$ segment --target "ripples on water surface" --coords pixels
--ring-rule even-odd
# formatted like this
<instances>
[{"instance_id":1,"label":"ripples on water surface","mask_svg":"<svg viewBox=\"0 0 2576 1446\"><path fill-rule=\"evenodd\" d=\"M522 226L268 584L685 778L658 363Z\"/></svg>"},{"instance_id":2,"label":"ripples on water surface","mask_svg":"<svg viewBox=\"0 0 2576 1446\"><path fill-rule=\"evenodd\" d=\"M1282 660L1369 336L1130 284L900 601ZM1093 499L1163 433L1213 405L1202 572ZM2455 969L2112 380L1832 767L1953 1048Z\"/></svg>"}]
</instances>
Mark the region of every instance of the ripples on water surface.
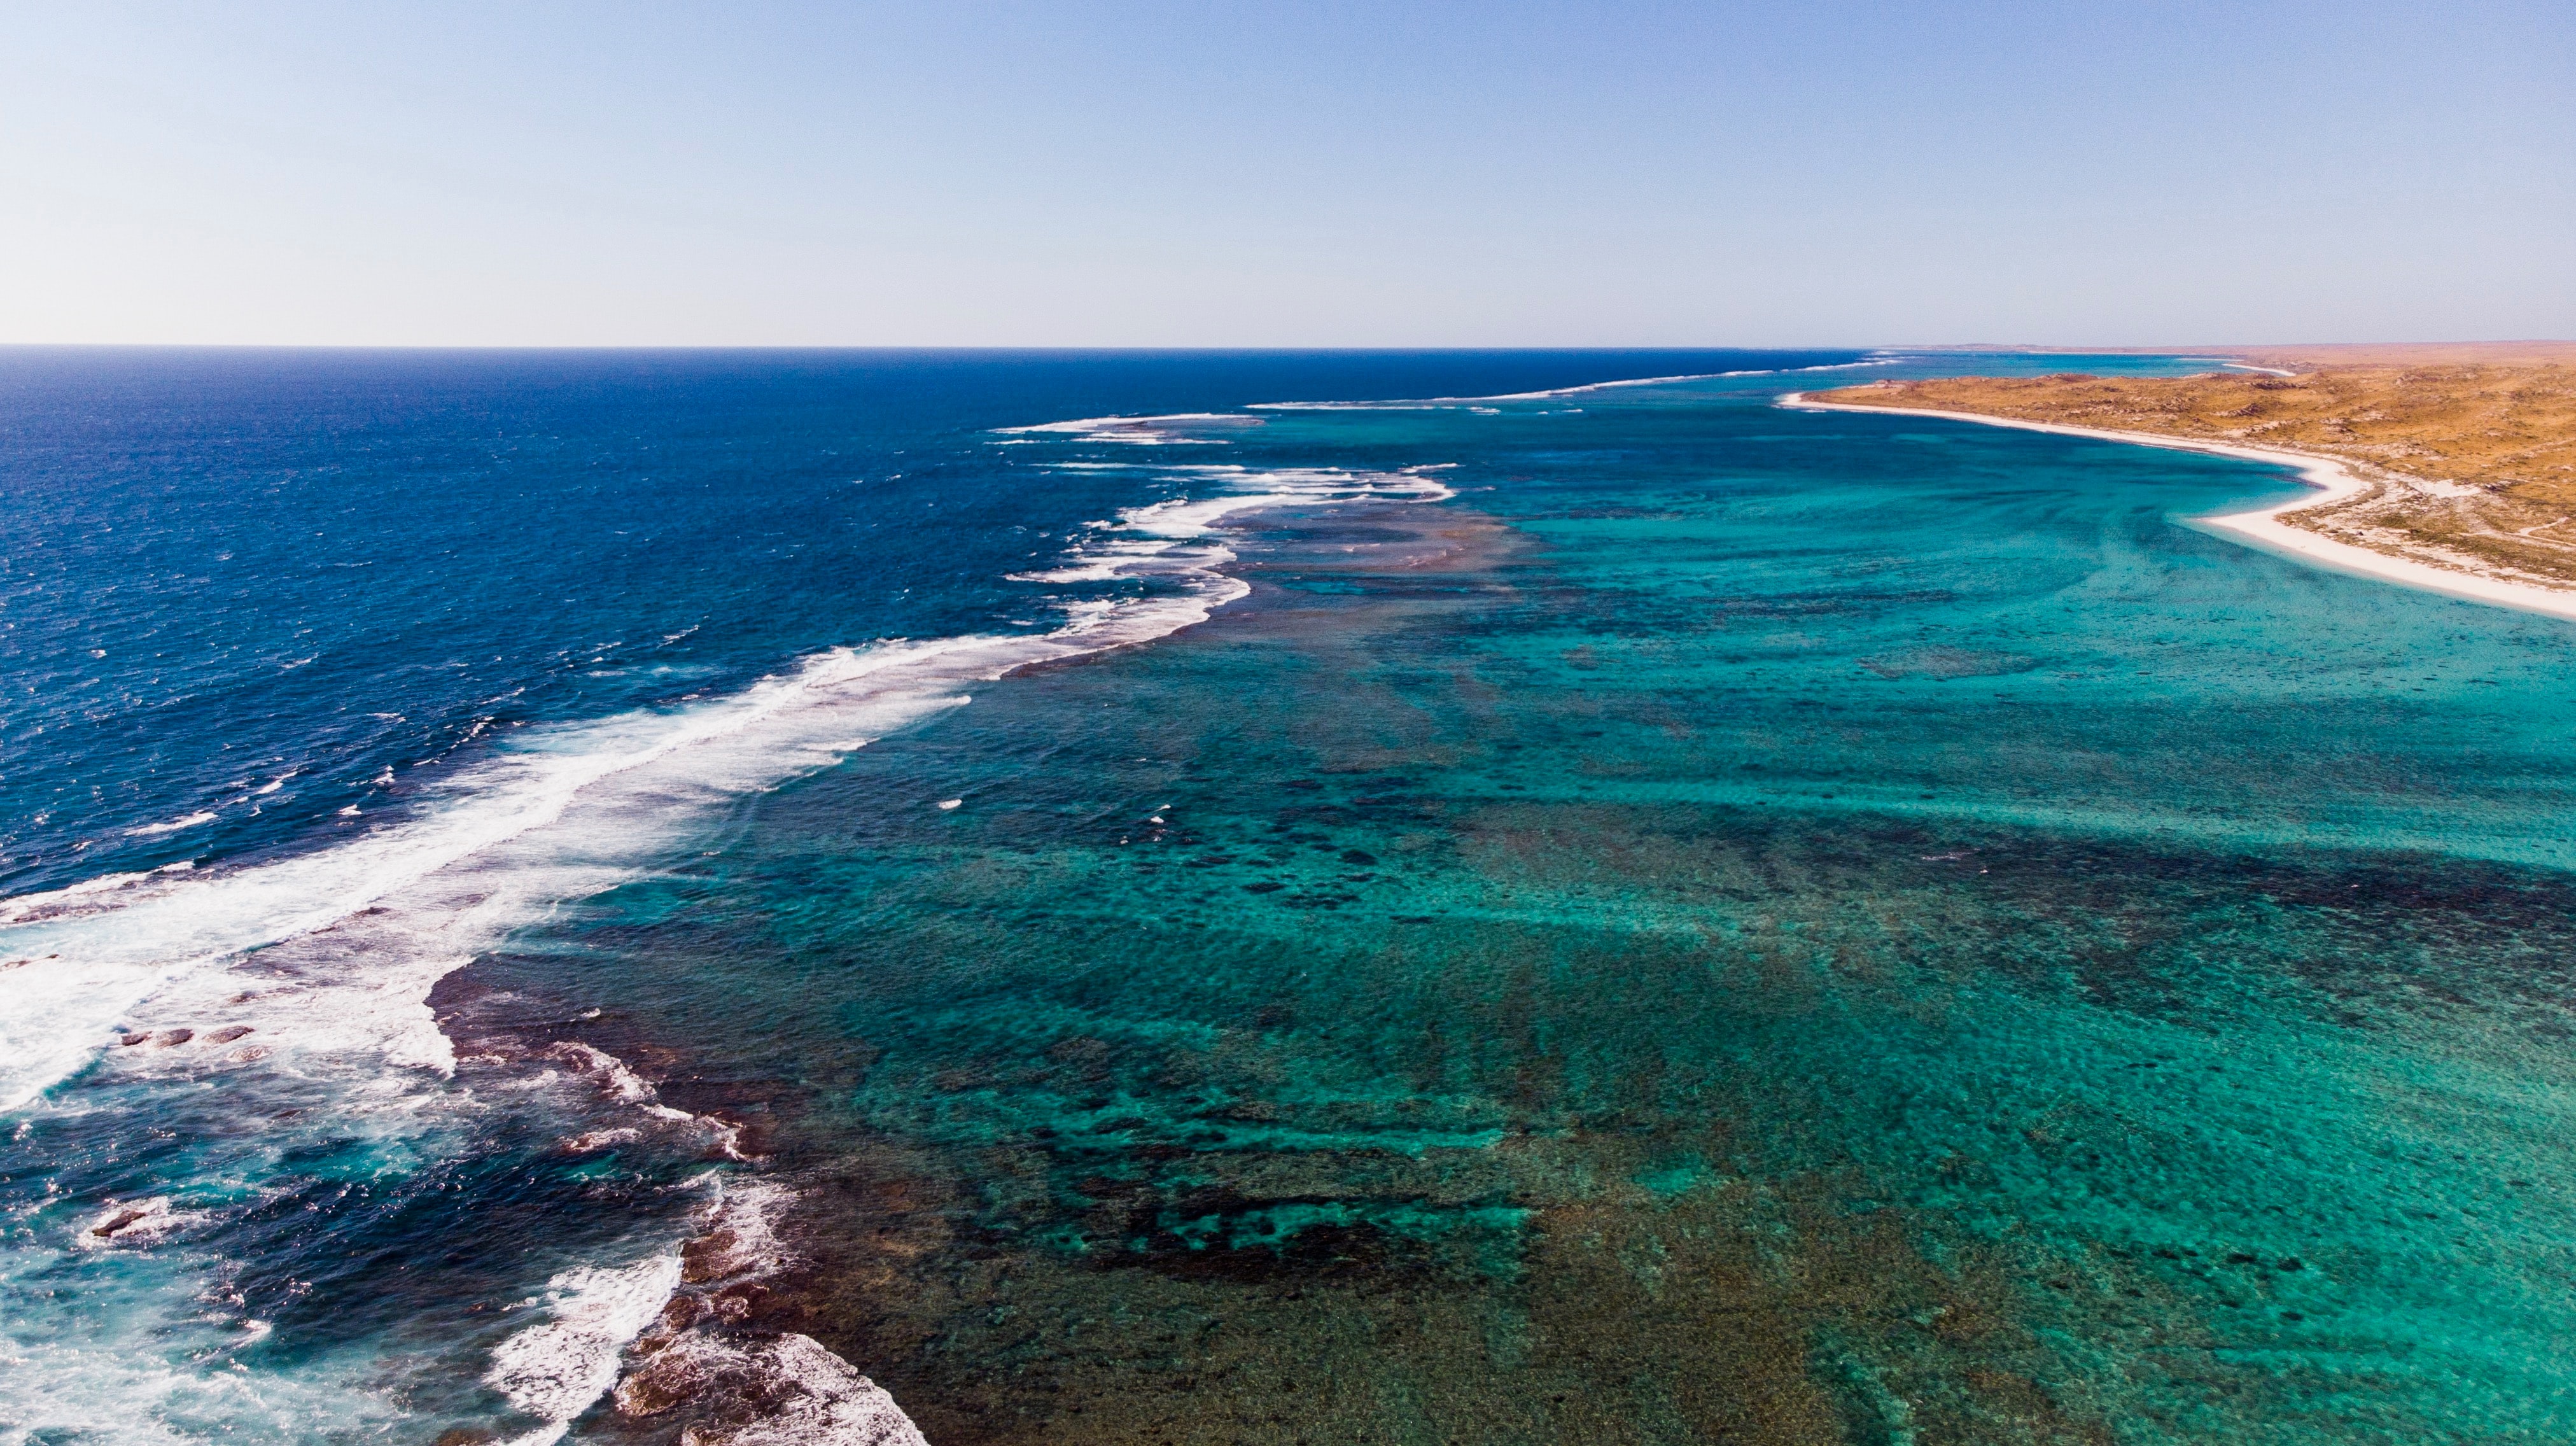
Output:
<instances>
[{"instance_id":1,"label":"ripples on water surface","mask_svg":"<svg viewBox=\"0 0 2576 1446\"><path fill-rule=\"evenodd\" d=\"M1836 365L1868 357L270 359L269 369L19 358L9 638L27 691L9 703L8 1079L0 1440L573 1440L930 1441L2561 1441L2573 1435L2568 971L2576 956L2576 627L2299 568L2176 524L2289 486L2255 465L1918 419L1782 412L1778 393L1834 374L1752 375L1508 398L1591 379ZM1434 396L1404 408L1249 405Z\"/></svg>"}]
</instances>

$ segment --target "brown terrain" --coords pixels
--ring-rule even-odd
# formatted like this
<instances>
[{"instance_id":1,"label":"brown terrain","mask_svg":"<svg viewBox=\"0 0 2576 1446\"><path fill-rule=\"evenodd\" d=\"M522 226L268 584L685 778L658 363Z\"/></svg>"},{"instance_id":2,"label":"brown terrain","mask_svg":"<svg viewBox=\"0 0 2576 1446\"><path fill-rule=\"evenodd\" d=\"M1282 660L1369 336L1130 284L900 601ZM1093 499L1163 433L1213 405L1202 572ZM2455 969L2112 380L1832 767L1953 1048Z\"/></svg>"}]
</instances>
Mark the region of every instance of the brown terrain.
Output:
<instances>
[{"instance_id":1,"label":"brown terrain","mask_svg":"<svg viewBox=\"0 0 2576 1446\"><path fill-rule=\"evenodd\" d=\"M1887 382L1815 394L1814 400L1850 405L1951 411L2106 430L2160 434L2334 457L2376 485L2344 503L2285 513L2280 521L2375 550L2499 578L2576 588L2576 342L2441 345L2212 348L2214 352L2294 374L2224 371L2177 378L2115 378L2073 373L2031 378L1964 377Z\"/></svg>"}]
</instances>

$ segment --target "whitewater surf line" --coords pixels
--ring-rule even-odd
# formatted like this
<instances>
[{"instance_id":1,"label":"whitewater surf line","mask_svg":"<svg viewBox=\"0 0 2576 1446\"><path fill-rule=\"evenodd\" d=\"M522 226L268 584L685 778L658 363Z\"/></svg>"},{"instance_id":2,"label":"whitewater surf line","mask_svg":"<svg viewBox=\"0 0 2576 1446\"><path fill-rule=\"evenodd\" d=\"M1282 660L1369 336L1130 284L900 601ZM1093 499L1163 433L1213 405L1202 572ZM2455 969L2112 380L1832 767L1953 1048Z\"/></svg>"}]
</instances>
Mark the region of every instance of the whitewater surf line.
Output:
<instances>
[{"instance_id":1,"label":"whitewater surf line","mask_svg":"<svg viewBox=\"0 0 2576 1446\"><path fill-rule=\"evenodd\" d=\"M1247 404L1248 411L1394 411L1451 410L1495 402L1547 400L1619 389L1640 388L1756 376L1799 374L1869 368L1896 364L1904 358L1892 355L1880 355L1856 361L1795 368L1762 368L1603 381L1542 390L1475 396L1453 396L1375 401L1290 401ZM1178 418L1145 418L1138 421L1174 421Z\"/></svg>"},{"instance_id":2,"label":"whitewater surf line","mask_svg":"<svg viewBox=\"0 0 2576 1446\"><path fill-rule=\"evenodd\" d=\"M257 1091L234 1106L255 1116L281 1102L310 1105L320 1084L332 1102L311 1121L328 1135L361 1135L399 1153L443 1153L456 1126L522 1089L561 1089L568 1118L600 1100L626 1114L577 1126L558 1148L582 1155L677 1129L707 1158L742 1158L732 1124L660 1105L633 1071L593 1047L565 1041L531 1058L533 1078L452 1087L458 1052L427 1003L438 980L552 911L650 874L725 804L831 765L877 738L971 701L971 688L1029 666L1148 642L1203 621L1251 588L1220 570L1236 556L1211 530L1242 513L1280 505L1433 501L1453 495L1430 472L1168 467L1172 478L1223 490L1128 508L1090 528L1042 580L1060 582L1062 626L1041 634L888 641L823 651L729 696L523 731L357 835L267 861L111 875L0 902L0 1109L57 1110L46 1091L86 1069L146 1091L225 1083ZM537 1426L517 1439L551 1442L616 1382L628 1345L673 1295L671 1256L660 1250L643 1260L558 1266L530 1307L542 1321L495 1346L485 1383ZM888 1396L816 1343L792 1335L753 1350L688 1336L674 1356L727 1378L795 1380L781 1440L899 1440L911 1426ZM103 1204L81 1216L68 1249L150 1258L165 1240L182 1250L158 1266L173 1301L215 1289L188 1243L238 1210L181 1193ZM65 1342L48 1348L42 1369L81 1428L205 1386ZM311 1412L341 1420L369 1397L355 1379L312 1388L353 1393ZM1146 596L1085 597L1092 584L1142 583ZM14 1264L41 1271L52 1247L30 1241ZM255 1341L266 1324L252 1321L235 1338Z\"/></svg>"},{"instance_id":3,"label":"whitewater surf line","mask_svg":"<svg viewBox=\"0 0 2576 1446\"><path fill-rule=\"evenodd\" d=\"M1226 473L1232 491L1129 508L1033 580L1070 584L1156 579L1178 591L1139 598L1061 600L1067 623L1048 634L889 641L828 650L734 695L669 709L530 730L447 779L407 815L348 840L258 864L111 876L0 902L0 1109L18 1109L107 1049L122 1026L195 1027L199 1019L169 1019L175 981L297 938L311 940L366 911L367 957L294 972L313 991L366 981L371 1007L342 1010L377 1027L338 1025L316 1033L262 1025L259 1007L236 1008L213 1023L261 1026L261 1049L368 1047L399 1062L444 1070L452 1064L421 1002L436 979L558 903L595 894L643 871L683 825L716 804L827 766L876 737L967 701L966 688L1028 666L1150 641L1198 623L1250 589L1219 570L1235 555L1208 535L1224 519L1262 507L1364 500L1436 501L1452 494L1426 474L1291 470Z\"/></svg>"}]
</instances>

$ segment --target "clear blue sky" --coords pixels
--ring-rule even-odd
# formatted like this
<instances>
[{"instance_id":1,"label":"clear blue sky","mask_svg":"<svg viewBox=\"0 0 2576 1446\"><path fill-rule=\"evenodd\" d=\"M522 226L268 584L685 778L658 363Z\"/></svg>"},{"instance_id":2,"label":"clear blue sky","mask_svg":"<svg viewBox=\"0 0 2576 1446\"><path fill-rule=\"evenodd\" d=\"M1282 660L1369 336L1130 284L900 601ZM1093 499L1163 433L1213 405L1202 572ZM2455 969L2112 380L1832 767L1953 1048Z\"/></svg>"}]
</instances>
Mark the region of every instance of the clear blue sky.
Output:
<instances>
[{"instance_id":1,"label":"clear blue sky","mask_svg":"<svg viewBox=\"0 0 2576 1446\"><path fill-rule=\"evenodd\" d=\"M2568 0L1985 4L948 4L10 5L0 33L0 341L514 344L1406 345L2104 343L2576 336L2576 4Z\"/></svg>"}]
</instances>

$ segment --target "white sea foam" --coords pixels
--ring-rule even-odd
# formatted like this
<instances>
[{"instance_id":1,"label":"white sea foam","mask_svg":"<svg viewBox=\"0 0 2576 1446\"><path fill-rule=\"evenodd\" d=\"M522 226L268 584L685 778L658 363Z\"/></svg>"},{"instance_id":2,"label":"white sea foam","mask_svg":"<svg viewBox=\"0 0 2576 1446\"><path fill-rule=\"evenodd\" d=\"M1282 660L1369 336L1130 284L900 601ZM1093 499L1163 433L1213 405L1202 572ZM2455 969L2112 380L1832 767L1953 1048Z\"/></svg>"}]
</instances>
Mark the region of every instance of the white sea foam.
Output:
<instances>
[{"instance_id":1,"label":"white sea foam","mask_svg":"<svg viewBox=\"0 0 2576 1446\"><path fill-rule=\"evenodd\" d=\"M546 1310L546 1321L513 1334L495 1350L484 1379L519 1410L547 1424L514 1439L510 1446L546 1446L562 1438L572 1421L610 1391L618 1376L621 1352L656 1318L682 1277L679 1257L670 1253L619 1269L578 1268L554 1276L544 1297L523 1304Z\"/></svg>"},{"instance_id":2,"label":"white sea foam","mask_svg":"<svg viewBox=\"0 0 2576 1446\"><path fill-rule=\"evenodd\" d=\"M201 1446L211 1434L195 1424L218 1420L236 1439L278 1441L301 1439L310 1422L331 1422L352 1437L391 1434L399 1428L396 1414L353 1382L319 1371L302 1379L234 1370L213 1359L174 1365L160 1358L170 1338L129 1325L114 1350L69 1345L57 1340L12 1341L7 1323L0 1323L0 1446L33 1446L59 1441L106 1442L121 1446ZM266 1335L265 1322L243 1322L229 1331L235 1350ZM185 1330L190 1322L158 1323Z\"/></svg>"},{"instance_id":3,"label":"white sea foam","mask_svg":"<svg viewBox=\"0 0 2576 1446\"><path fill-rule=\"evenodd\" d=\"M832 761L852 745L958 702L956 683L1005 671L1031 651L1017 640L961 639L830 652L731 698L538 733L461 774L413 816L277 862L185 876L128 876L10 901L0 948L26 962L0 973L0 1109L18 1106L92 1057L114 1024L194 1024L215 1013L258 1020L261 1048L309 1057L365 1050L391 1063L449 1072L454 1058L424 1004L437 979L546 909L632 877L681 822L710 805Z\"/></svg>"},{"instance_id":4,"label":"white sea foam","mask_svg":"<svg viewBox=\"0 0 2576 1446\"><path fill-rule=\"evenodd\" d=\"M1089 545L1074 550L1064 566L1015 575L1016 580L1063 584L1089 583L1154 573L1185 573L1204 579L1207 586L1225 590L1221 601L1231 601L1248 589L1215 571L1236 556L1208 535L1226 517L1245 511L1301 503L1443 500L1456 494L1433 475L1443 467L1423 467L1383 473L1355 472L1339 469L1285 469L1257 471L1236 467L1169 468L1198 475L1221 475L1239 490L1201 498L1183 498L1126 510L1113 522L1092 523L1099 535Z\"/></svg>"},{"instance_id":5,"label":"white sea foam","mask_svg":"<svg viewBox=\"0 0 2576 1446\"><path fill-rule=\"evenodd\" d=\"M1875 356L1860 361L1795 368L1752 369L1612 380L1551 389L1479 396L1452 396L1412 399L1356 401L1297 401L1254 403L1246 408L1252 411L1416 411L1447 410L1494 411L1479 404L1495 402L1545 400L1619 389L1664 386L1718 379L1844 370L1892 365L1901 359L1891 356Z\"/></svg>"},{"instance_id":6,"label":"white sea foam","mask_svg":"<svg viewBox=\"0 0 2576 1446\"><path fill-rule=\"evenodd\" d=\"M655 1090L633 1072L623 1061L592 1046L568 1041L552 1045L549 1053L572 1064L579 1071L597 1076L604 1092L618 1103L641 1104L654 1099Z\"/></svg>"},{"instance_id":7,"label":"white sea foam","mask_svg":"<svg viewBox=\"0 0 2576 1446\"><path fill-rule=\"evenodd\" d=\"M215 812L201 810L173 820L131 828L124 831L130 837L146 837L166 834L197 827L215 820L217 816Z\"/></svg>"},{"instance_id":8,"label":"white sea foam","mask_svg":"<svg viewBox=\"0 0 2576 1446\"><path fill-rule=\"evenodd\" d=\"M157 1244L167 1236L207 1220L205 1212L181 1210L166 1196L129 1201L108 1201L97 1214L81 1222L72 1241L74 1250L130 1249Z\"/></svg>"},{"instance_id":9,"label":"white sea foam","mask_svg":"<svg viewBox=\"0 0 2576 1446\"><path fill-rule=\"evenodd\" d=\"M713 1287L766 1278L791 1263L772 1219L794 1196L786 1187L763 1180L736 1181L712 1172L697 1179L715 1193L691 1241L621 1267L580 1266L552 1276L543 1294L521 1303L520 1309L543 1309L545 1319L510 1335L494 1349L482 1379L521 1411L544 1424L513 1439L508 1446L547 1446L563 1437L572 1422L616 1387L627 1350L658 1321L667 1322L646 1347L667 1354L675 1330L665 1319L688 1282L689 1308L679 1318L682 1323L704 1312L695 1295ZM651 1089L612 1056L582 1045L557 1045L593 1073L627 1085L620 1093L632 1104L651 1099ZM824 1352L845 1373L849 1368ZM680 1345L697 1338L683 1334Z\"/></svg>"},{"instance_id":10,"label":"white sea foam","mask_svg":"<svg viewBox=\"0 0 2576 1446\"><path fill-rule=\"evenodd\" d=\"M734 1160L748 1159L739 1148L739 1126L713 1116L700 1116L659 1103L656 1088L616 1057L587 1044L561 1040L545 1051L545 1056L570 1067L573 1078L587 1083L595 1099L611 1104L628 1106L661 1125L686 1125L701 1131L717 1153ZM570 1153L583 1153L642 1138L642 1131L630 1126L609 1126L593 1129L561 1143ZM558 1079L551 1069L530 1083L540 1086Z\"/></svg>"},{"instance_id":11,"label":"white sea foam","mask_svg":"<svg viewBox=\"0 0 2576 1446\"><path fill-rule=\"evenodd\" d=\"M797 1333L747 1340L729 1332L740 1313L737 1286L773 1275L793 1262L775 1230L775 1217L795 1196L776 1182L715 1177L719 1198L684 1251L684 1282L657 1313L660 1322L632 1345L636 1363L614 1391L617 1410L628 1417L649 1417L676 1410L686 1413L684 1439L710 1446L925 1446L921 1433L891 1395L818 1342Z\"/></svg>"},{"instance_id":12,"label":"white sea foam","mask_svg":"<svg viewBox=\"0 0 2576 1446\"><path fill-rule=\"evenodd\" d=\"M765 1342L746 1344L692 1332L663 1347L647 1369L657 1378L693 1387L693 1400L713 1399L750 1419L692 1423L688 1438L705 1446L928 1446L922 1434L889 1393L810 1337L789 1333Z\"/></svg>"},{"instance_id":13,"label":"white sea foam","mask_svg":"<svg viewBox=\"0 0 2576 1446\"><path fill-rule=\"evenodd\" d=\"M310 1358L292 1373L250 1370L234 1357L269 1334L269 1323L233 1312L239 1301L211 1285L183 1227L200 1219L156 1196L82 1214L62 1229L12 1230L10 1249L0 1252L0 1294L13 1308L0 1309L0 1446L76 1441L133 1446L176 1446L213 1439L280 1441L307 1439L318 1421L359 1439L396 1429L396 1410L374 1389L375 1361L327 1354ZM79 1239L138 1206L151 1213L115 1230L109 1243ZM148 1239L134 1238L148 1222L162 1226Z\"/></svg>"},{"instance_id":14,"label":"white sea foam","mask_svg":"<svg viewBox=\"0 0 2576 1446\"><path fill-rule=\"evenodd\" d=\"M1190 435L1195 431L1214 429L1221 431L1261 425L1262 419L1235 413L1186 413L1145 416L1114 416L1071 420L994 430L1001 435L1023 437L1052 434L1088 441L1143 445L1217 445L1222 439Z\"/></svg>"},{"instance_id":15,"label":"white sea foam","mask_svg":"<svg viewBox=\"0 0 2576 1446\"><path fill-rule=\"evenodd\" d=\"M690 1248L692 1278L704 1284L719 1285L766 1278L786 1268L793 1260L776 1230L776 1216L795 1199L793 1190L774 1181L715 1176L719 1197Z\"/></svg>"}]
</instances>

